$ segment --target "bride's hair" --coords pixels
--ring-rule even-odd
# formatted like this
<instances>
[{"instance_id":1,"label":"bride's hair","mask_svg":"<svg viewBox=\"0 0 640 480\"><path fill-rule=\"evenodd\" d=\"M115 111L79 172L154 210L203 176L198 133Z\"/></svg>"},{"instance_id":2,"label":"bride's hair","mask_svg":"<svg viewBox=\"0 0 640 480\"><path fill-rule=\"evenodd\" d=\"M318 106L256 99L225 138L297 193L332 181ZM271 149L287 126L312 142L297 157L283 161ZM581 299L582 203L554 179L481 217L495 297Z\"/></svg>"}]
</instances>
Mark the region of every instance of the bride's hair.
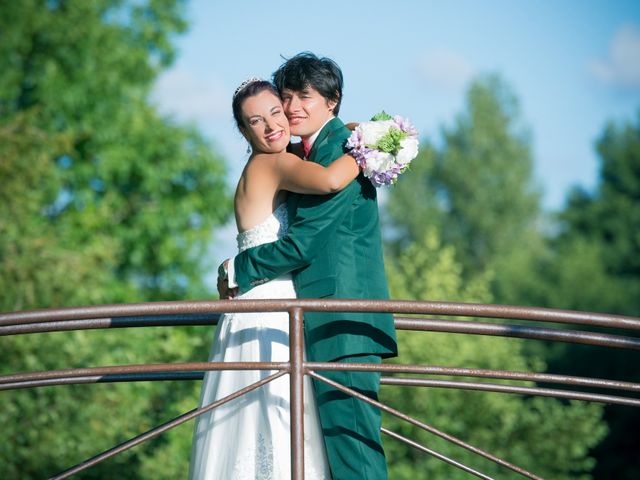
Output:
<instances>
[{"instance_id":1,"label":"bride's hair","mask_svg":"<svg viewBox=\"0 0 640 480\"><path fill-rule=\"evenodd\" d=\"M275 97L280 98L278 93L273 84L268 81L259 79L256 79L252 81L246 81L238 87L232 101L232 108L234 117L237 127L241 130L243 126L242 111L242 103L248 98L256 95L266 90L270 91Z\"/></svg>"}]
</instances>

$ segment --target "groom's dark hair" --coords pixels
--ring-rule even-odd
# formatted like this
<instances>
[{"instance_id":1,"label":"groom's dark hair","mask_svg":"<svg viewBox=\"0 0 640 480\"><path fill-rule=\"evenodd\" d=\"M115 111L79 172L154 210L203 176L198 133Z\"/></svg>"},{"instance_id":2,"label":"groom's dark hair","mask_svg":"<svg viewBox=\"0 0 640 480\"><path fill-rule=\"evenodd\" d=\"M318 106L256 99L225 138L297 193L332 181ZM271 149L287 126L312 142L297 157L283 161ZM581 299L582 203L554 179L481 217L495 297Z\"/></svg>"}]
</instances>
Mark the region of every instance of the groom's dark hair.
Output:
<instances>
[{"instance_id":1,"label":"groom's dark hair","mask_svg":"<svg viewBox=\"0 0 640 480\"><path fill-rule=\"evenodd\" d=\"M317 90L325 99L337 102L332 113L338 115L342 98L343 76L340 67L332 60L325 57L320 58L310 52L302 52L287 60L273 73L273 82L280 93L285 89L300 91L310 86Z\"/></svg>"}]
</instances>

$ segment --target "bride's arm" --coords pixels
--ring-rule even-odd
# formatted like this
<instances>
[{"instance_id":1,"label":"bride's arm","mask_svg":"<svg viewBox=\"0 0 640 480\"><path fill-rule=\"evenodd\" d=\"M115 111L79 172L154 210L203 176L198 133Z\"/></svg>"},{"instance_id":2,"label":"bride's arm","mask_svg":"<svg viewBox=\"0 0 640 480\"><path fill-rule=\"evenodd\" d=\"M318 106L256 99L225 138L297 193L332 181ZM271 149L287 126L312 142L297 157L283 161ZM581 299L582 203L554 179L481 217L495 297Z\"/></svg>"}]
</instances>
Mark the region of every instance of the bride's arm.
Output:
<instances>
[{"instance_id":1,"label":"bride's arm","mask_svg":"<svg viewBox=\"0 0 640 480\"><path fill-rule=\"evenodd\" d=\"M303 146L302 142L290 142L287 152L294 154L300 158L304 158ZM345 124L345 127L352 131L359 125L359 122L350 122Z\"/></svg>"},{"instance_id":2,"label":"bride's arm","mask_svg":"<svg viewBox=\"0 0 640 480\"><path fill-rule=\"evenodd\" d=\"M279 176L281 189L303 194L323 194L334 193L343 189L359 174L359 168L351 155L345 154L326 167L310 161L305 161L290 153L281 153L275 163L277 176Z\"/></svg>"}]
</instances>

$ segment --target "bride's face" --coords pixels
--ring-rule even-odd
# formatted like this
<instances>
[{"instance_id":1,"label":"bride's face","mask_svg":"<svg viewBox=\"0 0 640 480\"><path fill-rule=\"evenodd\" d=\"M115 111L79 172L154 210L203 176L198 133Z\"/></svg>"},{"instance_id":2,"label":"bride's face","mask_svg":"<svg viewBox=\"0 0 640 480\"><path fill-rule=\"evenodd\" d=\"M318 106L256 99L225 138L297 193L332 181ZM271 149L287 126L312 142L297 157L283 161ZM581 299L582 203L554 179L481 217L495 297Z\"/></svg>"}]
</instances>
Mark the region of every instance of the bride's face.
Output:
<instances>
[{"instance_id":1,"label":"bride's face","mask_svg":"<svg viewBox=\"0 0 640 480\"><path fill-rule=\"evenodd\" d=\"M280 99L267 89L247 99L242 103L242 112L243 124L242 133L251 145L254 153L278 153L285 150L290 140L289 124Z\"/></svg>"}]
</instances>

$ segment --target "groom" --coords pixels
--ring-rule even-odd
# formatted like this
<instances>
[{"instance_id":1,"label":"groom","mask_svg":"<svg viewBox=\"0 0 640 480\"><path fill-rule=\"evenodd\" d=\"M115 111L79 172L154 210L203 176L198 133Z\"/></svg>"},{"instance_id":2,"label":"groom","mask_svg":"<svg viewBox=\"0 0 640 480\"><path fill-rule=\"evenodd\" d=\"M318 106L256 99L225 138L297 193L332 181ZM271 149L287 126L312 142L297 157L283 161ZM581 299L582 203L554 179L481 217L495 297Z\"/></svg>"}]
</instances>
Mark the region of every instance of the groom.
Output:
<instances>
[{"instance_id":1,"label":"groom","mask_svg":"<svg viewBox=\"0 0 640 480\"><path fill-rule=\"evenodd\" d=\"M388 293L383 261L376 192L371 183L361 174L344 189L336 194L321 196L289 193L287 200L290 226L287 234L278 241L258 246L244 251L222 265L219 281L222 299L227 296L226 279L230 288L237 287L242 294L257 285L291 272L298 298L340 298L387 299ZM342 98L343 77L340 68L331 60L303 52L286 61L273 75L274 82L281 96L292 134L301 137L307 159L326 166L343 155L345 142L351 133L337 116ZM317 401L329 462L334 479L387 479L387 470L380 435L381 418L379 409L318 381L314 381ZM397 350L393 319L390 314L309 312L305 314L305 334L307 358L311 361L330 361L380 364L382 358L396 356ZM376 372L328 371L320 374L377 400L381 375Z\"/></svg>"}]
</instances>

